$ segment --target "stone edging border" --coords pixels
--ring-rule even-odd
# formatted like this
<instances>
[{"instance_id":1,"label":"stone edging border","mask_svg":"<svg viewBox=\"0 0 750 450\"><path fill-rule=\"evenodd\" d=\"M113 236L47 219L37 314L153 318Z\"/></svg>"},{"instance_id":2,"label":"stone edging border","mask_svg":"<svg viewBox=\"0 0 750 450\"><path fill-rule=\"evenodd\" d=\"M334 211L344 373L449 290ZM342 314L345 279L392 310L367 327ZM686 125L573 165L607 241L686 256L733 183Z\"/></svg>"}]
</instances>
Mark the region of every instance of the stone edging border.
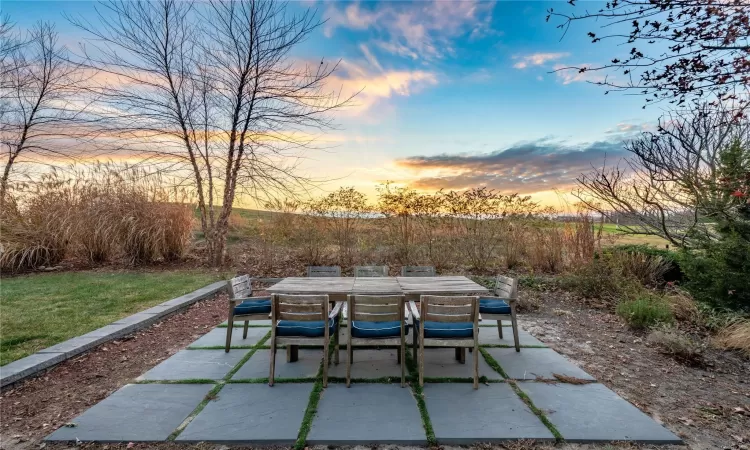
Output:
<instances>
[{"instance_id":1,"label":"stone edging border","mask_svg":"<svg viewBox=\"0 0 750 450\"><path fill-rule=\"evenodd\" d=\"M0 387L4 387L22 380L84 352L103 343L108 342L149 326L166 316L226 289L226 281L218 281L209 285L127 317L121 319L91 332L68 340L42 350L29 356L0 367Z\"/></svg>"}]
</instances>

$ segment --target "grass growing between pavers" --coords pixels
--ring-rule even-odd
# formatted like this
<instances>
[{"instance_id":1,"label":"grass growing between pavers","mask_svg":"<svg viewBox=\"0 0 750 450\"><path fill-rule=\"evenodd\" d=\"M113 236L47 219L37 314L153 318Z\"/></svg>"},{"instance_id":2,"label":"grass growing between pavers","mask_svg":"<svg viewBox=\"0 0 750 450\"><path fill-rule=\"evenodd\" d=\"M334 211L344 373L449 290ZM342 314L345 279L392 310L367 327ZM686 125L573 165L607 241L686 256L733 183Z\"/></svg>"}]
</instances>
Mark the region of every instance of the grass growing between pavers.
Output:
<instances>
[{"instance_id":1,"label":"grass growing between pavers","mask_svg":"<svg viewBox=\"0 0 750 450\"><path fill-rule=\"evenodd\" d=\"M517 385L516 381L508 378L510 378L500 365L487 351L480 347L480 350L487 364L503 376L514 391L529 408L542 422L549 430L555 438L557 442L563 441L563 437L542 411L534 405L529 396L524 393Z\"/></svg>"},{"instance_id":2,"label":"grass growing between pavers","mask_svg":"<svg viewBox=\"0 0 750 450\"><path fill-rule=\"evenodd\" d=\"M71 338L82 335L130 315L171 299L188 293L221 279L221 274L194 272L115 273L97 272L70 272L66 273L39 274L3 278L1 306L3 313L0 317L0 365L4 365Z\"/></svg>"},{"instance_id":3,"label":"grass growing between pavers","mask_svg":"<svg viewBox=\"0 0 750 450\"><path fill-rule=\"evenodd\" d=\"M529 396L525 393L517 386L517 382L514 380L509 380L508 383L514 391L529 408L544 424L549 430L555 438L558 443L565 441L562 435L541 410L534 405Z\"/></svg>"},{"instance_id":4,"label":"grass growing between pavers","mask_svg":"<svg viewBox=\"0 0 750 450\"><path fill-rule=\"evenodd\" d=\"M314 385L309 397L309 401L301 423L297 439L294 446L294 450L304 450L306 446L306 440L312 426L323 389L323 378L324 361L321 361ZM329 342L328 360L330 364L335 349L334 344L334 339L332 336Z\"/></svg>"},{"instance_id":5,"label":"grass growing between pavers","mask_svg":"<svg viewBox=\"0 0 750 450\"><path fill-rule=\"evenodd\" d=\"M198 406L194 409L177 429L171 433L167 440L168 441L174 441L190 423L207 405L211 401L216 399L221 390L231 378L250 358L259 348L255 348L246 355L227 373L205 397ZM257 347L265 343L270 337L271 332L270 331L258 342ZM181 384L169 380L166 384Z\"/></svg>"},{"instance_id":6,"label":"grass growing between pavers","mask_svg":"<svg viewBox=\"0 0 750 450\"><path fill-rule=\"evenodd\" d=\"M409 373L410 383L423 424L428 445L431 447L437 445L437 441L435 436L433 427L427 409L423 389L419 384L417 362L413 360L411 352L406 352L406 362Z\"/></svg>"},{"instance_id":7,"label":"grass growing between pavers","mask_svg":"<svg viewBox=\"0 0 750 450\"><path fill-rule=\"evenodd\" d=\"M503 378L508 379L510 378L500 365L485 349L480 347L480 351L485 360L490 367L501 375Z\"/></svg>"}]
</instances>

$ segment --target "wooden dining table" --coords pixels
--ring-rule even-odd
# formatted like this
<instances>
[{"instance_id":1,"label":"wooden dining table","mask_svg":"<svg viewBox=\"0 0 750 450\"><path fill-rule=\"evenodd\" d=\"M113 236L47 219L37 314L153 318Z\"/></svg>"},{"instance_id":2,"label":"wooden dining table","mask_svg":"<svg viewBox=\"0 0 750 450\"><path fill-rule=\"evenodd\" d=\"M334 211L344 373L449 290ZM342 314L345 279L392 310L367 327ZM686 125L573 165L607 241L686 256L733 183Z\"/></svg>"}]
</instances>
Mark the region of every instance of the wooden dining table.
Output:
<instances>
[{"instance_id":1,"label":"wooden dining table","mask_svg":"<svg viewBox=\"0 0 750 450\"><path fill-rule=\"evenodd\" d=\"M299 294L326 294L335 296L354 294L389 295L460 295L485 294L489 292L487 288L474 282L465 276L437 276L433 277L293 277L289 277L266 289L270 293Z\"/></svg>"},{"instance_id":2,"label":"wooden dining table","mask_svg":"<svg viewBox=\"0 0 750 450\"><path fill-rule=\"evenodd\" d=\"M406 295L410 297L417 297L421 295L470 295L485 294L489 292L487 288L474 282L465 276L437 276L433 277L289 277L266 289L269 293L280 294L328 294L332 301L345 301L348 294L371 295ZM298 358L298 346L290 346L287 350L287 362L295 362Z\"/></svg>"}]
</instances>

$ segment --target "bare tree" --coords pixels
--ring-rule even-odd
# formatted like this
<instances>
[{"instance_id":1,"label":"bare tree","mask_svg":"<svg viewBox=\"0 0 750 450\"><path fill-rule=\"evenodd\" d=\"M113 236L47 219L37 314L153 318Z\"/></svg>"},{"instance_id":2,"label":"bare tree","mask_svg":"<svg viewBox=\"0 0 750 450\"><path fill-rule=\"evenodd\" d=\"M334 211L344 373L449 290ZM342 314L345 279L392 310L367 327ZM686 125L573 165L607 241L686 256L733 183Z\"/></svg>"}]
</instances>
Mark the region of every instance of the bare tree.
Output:
<instances>
[{"instance_id":1,"label":"bare tree","mask_svg":"<svg viewBox=\"0 0 750 450\"><path fill-rule=\"evenodd\" d=\"M91 34L93 50L85 51L88 63L109 74L109 81L98 86L110 111L112 132L118 138L137 143L135 147L152 161L185 174L185 180L194 188L209 257L214 265L223 264L229 215L237 195L245 195L263 202L267 197L291 195L308 182L296 169L300 151L311 146L316 133L333 126L329 113L348 104L348 100L325 90L326 81L338 64L315 63L311 65L292 58L289 53L321 24L310 10L298 15L288 14L285 3L262 0L198 3L169 0L154 1L114 1L97 7L100 26L71 18L74 24Z\"/></svg>"},{"instance_id":2,"label":"bare tree","mask_svg":"<svg viewBox=\"0 0 750 450\"><path fill-rule=\"evenodd\" d=\"M646 96L646 102L665 100L681 106L688 99L703 101L710 97L719 102L732 99L742 106L748 103L747 90L750 79L750 5L747 0L612 0L594 12L560 12L550 9L547 20L554 16L563 20L558 26L567 32L574 22L595 22L602 30L589 31L588 35L593 43L604 41L621 41L627 53L613 55L609 63L592 66L567 67L560 70L595 71L614 72L620 74L594 83L616 90L634 91ZM735 113L742 113L744 108L736 108ZM569 0L572 6L576 0Z\"/></svg>"},{"instance_id":3,"label":"bare tree","mask_svg":"<svg viewBox=\"0 0 750 450\"><path fill-rule=\"evenodd\" d=\"M707 104L689 113L674 112L661 119L658 133L647 132L624 145L631 156L611 167L605 166L577 178L579 188L574 194L588 207L609 218L614 216L626 219L630 225L620 225L621 231L632 234L637 233L660 236L676 246L690 248L705 240L717 238L713 222L726 217L731 206L722 190L719 170L720 154L737 138L746 149L750 142L750 123L746 120L734 121L736 111L732 108L717 109Z\"/></svg>"},{"instance_id":4,"label":"bare tree","mask_svg":"<svg viewBox=\"0 0 750 450\"><path fill-rule=\"evenodd\" d=\"M58 43L58 37L53 25L46 23L39 23L30 30L27 36L16 35L10 20L7 16L0 21L0 142L2 146L4 166L0 180L0 203L4 202L12 174L20 162L49 165L51 161L63 159L72 160L74 152L70 151L75 140L87 134L88 130L78 127L85 119L86 105L81 96L82 75L77 65L70 62L66 55L66 49Z\"/></svg>"}]
</instances>

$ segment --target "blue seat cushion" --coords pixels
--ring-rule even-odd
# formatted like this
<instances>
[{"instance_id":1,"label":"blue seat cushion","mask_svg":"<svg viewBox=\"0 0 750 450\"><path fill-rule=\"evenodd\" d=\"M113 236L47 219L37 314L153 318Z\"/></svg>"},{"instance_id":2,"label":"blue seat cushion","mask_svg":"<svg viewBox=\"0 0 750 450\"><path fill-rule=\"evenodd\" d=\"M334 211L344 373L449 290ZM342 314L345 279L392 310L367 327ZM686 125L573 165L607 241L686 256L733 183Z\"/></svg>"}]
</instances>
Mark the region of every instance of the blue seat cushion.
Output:
<instances>
[{"instance_id":1,"label":"blue seat cushion","mask_svg":"<svg viewBox=\"0 0 750 450\"><path fill-rule=\"evenodd\" d=\"M246 300L241 303L234 308L234 315L258 314L269 313L271 312L271 301L270 297L258 297L257 300Z\"/></svg>"},{"instance_id":2,"label":"blue seat cushion","mask_svg":"<svg viewBox=\"0 0 750 450\"><path fill-rule=\"evenodd\" d=\"M352 336L359 338L375 338L400 337L400 321L373 322L367 321L352 321ZM408 329L405 328L405 334L407 334Z\"/></svg>"},{"instance_id":3,"label":"blue seat cushion","mask_svg":"<svg viewBox=\"0 0 750 450\"><path fill-rule=\"evenodd\" d=\"M325 321L302 321L280 320L277 324L276 332L278 336L320 337L324 337L325 328ZM329 335L333 335L336 331L337 320L331 319L329 321Z\"/></svg>"},{"instance_id":4,"label":"blue seat cushion","mask_svg":"<svg viewBox=\"0 0 750 450\"><path fill-rule=\"evenodd\" d=\"M466 338L473 337L473 330L474 324L471 322L438 322L427 321L423 322L425 338ZM417 330L420 325L419 321L416 322Z\"/></svg>"},{"instance_id":5,"label":"blue seat cushion","mask_svg":"<svg viewBox=\"0 0 750 450\"><path fill-rule=\"evenodd\" d=\"M480 313L489 314L511 314L511 307L503 300L495 298L479 298L479 307Z\"/></svg>"}]
</instances>

